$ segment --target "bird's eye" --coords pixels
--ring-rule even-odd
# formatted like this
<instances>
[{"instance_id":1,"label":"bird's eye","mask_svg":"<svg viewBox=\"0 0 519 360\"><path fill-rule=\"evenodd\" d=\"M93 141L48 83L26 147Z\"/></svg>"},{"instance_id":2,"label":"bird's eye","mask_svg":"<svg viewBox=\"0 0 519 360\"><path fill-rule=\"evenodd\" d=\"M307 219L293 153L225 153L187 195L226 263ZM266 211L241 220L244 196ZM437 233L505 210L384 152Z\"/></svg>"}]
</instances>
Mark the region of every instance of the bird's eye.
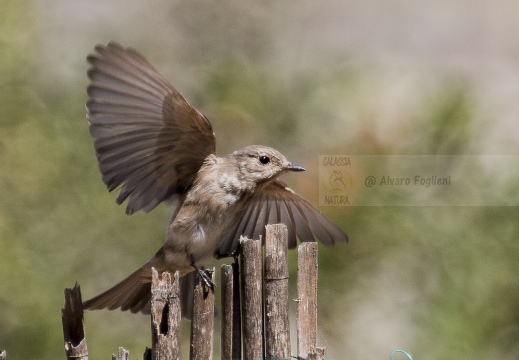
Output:
<instances>
[{"instance_id":1,"label":"bird's eye","mask_svg":"<svg viewBox=\"0 0 519 360\"><path fill-rule=\"evenodd\" d=\"M267 156L260 156L259 159L260 163L264 165L268 164L270 162L270 158Z\"/></svg>"}]
</instances>

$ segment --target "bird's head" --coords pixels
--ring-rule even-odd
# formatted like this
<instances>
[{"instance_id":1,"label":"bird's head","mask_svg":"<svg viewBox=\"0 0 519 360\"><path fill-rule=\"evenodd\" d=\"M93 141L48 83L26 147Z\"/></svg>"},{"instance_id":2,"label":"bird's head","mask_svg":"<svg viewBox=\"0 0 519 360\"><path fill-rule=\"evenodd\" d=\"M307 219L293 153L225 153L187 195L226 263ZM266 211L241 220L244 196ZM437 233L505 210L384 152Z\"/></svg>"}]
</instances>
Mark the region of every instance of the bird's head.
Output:
<instances>
[{"instance_id":1,"label":"bird's head","mask_svg":"<svg viewBox=\"0 0 519 360\"><path fill-rule=\"evenodd\" d=\"M236 151L229 155L233 160L239 170L239 174L246 179L257 184L265 183L276 178L276 177L285 172L292 171L304 171L305 169L288 161L279 151L269 147L257 145L252 145Z\"/></svg>"}]
</instances>

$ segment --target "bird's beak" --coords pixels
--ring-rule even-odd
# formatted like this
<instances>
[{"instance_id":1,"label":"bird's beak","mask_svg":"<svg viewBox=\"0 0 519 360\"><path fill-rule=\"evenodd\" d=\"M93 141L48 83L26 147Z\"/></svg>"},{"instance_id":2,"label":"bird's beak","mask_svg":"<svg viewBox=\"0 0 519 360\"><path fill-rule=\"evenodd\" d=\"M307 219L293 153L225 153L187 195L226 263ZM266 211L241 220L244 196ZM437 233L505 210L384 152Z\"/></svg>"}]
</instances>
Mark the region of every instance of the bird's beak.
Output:
<instances>
[{"instance_id":1,"label":"bird's beak","mask_svg":"<svg viewBox=\"0 0 519 360\"><path fill-rule=\"evenodd\" d=\"M290 163L284 167L284 170L288 171L292 171L297 172L305 171L305 167L304 169L303 167Z\"/></svg>"}]
</instances>

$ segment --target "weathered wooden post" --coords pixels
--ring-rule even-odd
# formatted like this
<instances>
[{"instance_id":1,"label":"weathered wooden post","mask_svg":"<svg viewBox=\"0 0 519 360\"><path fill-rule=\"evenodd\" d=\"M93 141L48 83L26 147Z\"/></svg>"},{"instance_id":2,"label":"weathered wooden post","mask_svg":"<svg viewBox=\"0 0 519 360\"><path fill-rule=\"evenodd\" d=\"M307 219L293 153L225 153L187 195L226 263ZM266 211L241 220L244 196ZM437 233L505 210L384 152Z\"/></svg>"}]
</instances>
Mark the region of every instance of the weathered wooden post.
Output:
<instances>
[{"instance_id":1,"label":"weathered wooden post","mask_svg":"<svg viewBox=\"0 0 519 360\"><path fill-rule=\"evenodd\" d=\"M242 301L242 311L243 353L243 360L255 360L263 358L263 322L262 299L262 250L261 241L248 239L243 237L240 239L241 247L241 275L243 300Z\"/></svg>"},{"instance_id":2,"label":"weathered wooden post","mask_svg":"<svg viewBox=\"0 0 519 360\"><path fill-rule=\"evenodd\" d=\"M239 275L239 265L236 263L230 264L225 264L221 266L221 292L222 315L221 334L221 359L226 360L241 359L241 321L240 298Z\"/></svg>"},{"instance_id":3,"label":"weathered wooden post","mask_svg":"<svg viewBox=\"0 0 519 360\"><path fill-rule=\"evenodd\" d=\"M61 312L66 356L70 360L88 360L88 353L85 332L80 286L76 283L73 289L69 288L65 289L65 305Z\"/></svg>"},{"instance_id":4,"label":"weathered wooden post","mask_svg":"<svg viewBox=\"0 0 519 360\"><path fill-rule=\"evenodd\" d=\"M117 357L116 355L112 355L112 360L129 360L129 352L125 349L123 347L119 347Z\"/></svg>"},{"instance_id":5,"label":"weathered wooden post","mask_svg":"<svg viewBox=\"0 0 519 360\"><path fill-rule=\"evenodd\" d=\"M222 266L222 299L221 360L291 359L289 313L288 231L284 224L266 226L265 259L261 241L240 237L240 263ZM178 360L180 356L180 330L181 314L179 276L177 271L172 278L168 272L160 274L152 268L151 310L152 348L145 351L142 360ZM317 242L306 242L298 247L297 310L297 359L302 360L325 360L325 349L316 347L317 321ZM214 294L199 278L193 293L193 310L191 328L190 360L211 360L213 356L214 308ZM62 310L63 327L67 359L88 360L80 289L77 283L73 289L65 289L65 306ZM129 360L129 353L120 347L118 354L112 356L112 360ZM4 350L0 355L0 360L6 360L6 354ZM214 268L211 275L213 283L215 277Z\"/></svg>"},{"instance_id":6,"label":"weathered wooden post","mask_svg":"<svg viewBox=\"0 0 519 360\"><path fill-rule=\"evenodd\" d=\"M213 344L214 322L214 294L213 290L209 289L203 283L199 276L194 291L193 314L191 325L191 333L190 356L190 360L212 360L213 356ZM211 280L214 284L215 275L214 268L211 272Z\"/></svg>"},{"instance_id":7,"label":"weathered wooden post","mask_svg":"<svg viewBox=\"0 0 519 360\"><path fill-rule=\"evenodd\" d=\"M222 315L221 330L221 360L232 360L232 349L233 343L232 339L233 329L233 307L236 306L233 301L233 273L231 265L225 264L221 266L221 292Z\"/></svg>"},{"instance_id":8,"label":"weathered wooden post","mask_svg":"<svg viewBox=\"0 0 519 360\"><path fill-rule=\"evenodd\" d=\"M154 268L152 268L151 307L152 357L153 360L176 360L180 358L180 330L181 314L179 292L179 275L176 271L172 279L169 272L163 272L161 276Z\"/></svg>"},{"instance_id":9,"label":"weathered wooden post","mask_svg":"<svg viewBox=\"0 0 519 360\"><path fill-rule=\"evenodd\" d=\"M324 349L316 347L317 321L317 273L318 261L317 252L318 244L314 242L307 242L301 244L298 249L298 271L297 290L298 294L297 305L297 347L298 359L324 359Z\"/></svg>"},{"instance_id":10,"label":"weathered wooden post","mask_svg":"<svg viewBox=\"0 0 519 360\"><path fill-rule=\"evenodd\" d=\"M289 275L288 262L288 235L287 228L284 224L266 225L265 260L265 317L266 339L266 359L290 359L290 335L289 312L289 286L288 279Z\"/></svg>"}]
</instances>

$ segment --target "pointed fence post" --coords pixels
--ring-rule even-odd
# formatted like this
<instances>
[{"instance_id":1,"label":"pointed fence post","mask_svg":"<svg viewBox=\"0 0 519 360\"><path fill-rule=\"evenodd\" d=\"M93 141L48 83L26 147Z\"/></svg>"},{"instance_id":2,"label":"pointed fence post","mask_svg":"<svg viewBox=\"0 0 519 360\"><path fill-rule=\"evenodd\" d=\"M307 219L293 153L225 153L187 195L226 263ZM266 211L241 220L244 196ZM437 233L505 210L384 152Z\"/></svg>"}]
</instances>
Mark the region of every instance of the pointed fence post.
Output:
<instances>
[{"instance_id":1,"label":"pointed fence post","mask_svg":"<svg viewBox=\"0 0 519 360\"><path fill-rule=\"evenodd\" d=\"M128 351L122 347L119 347L117 357L116 355L112 355L112 360L128 360L130 359Z\"/></svg>"},{"instance_id":2,"label":"pointed fence post","mask_svg":"<svg viewBox=\"0 0 519 360\"><path fill-rule=\"evenodd\" d=\"M143 360L152 360L152 349L147 347L146 348L143 354Z\"/></svg>"},{"instance_id":3,"label":"pointed fence post","mask_svg":"<svg viewBox=\"0 0 519 360\"><path fill-rule=\"evenodd\" d=\"M265 307L266 359L290 359L290 335L289 312L289 290L288 247L288 233L287 228L284 224L266 225L265 258Z\"/></svg>"},{"instance_id":4,"label":"pointed fence post","mask_svg":"<svg viewBox=\"0 0 519 360\"><path fill-rule=\"evenodd\" d=\"M240 238L241 248L241 278L243 299L242 304L243 360L254 360L263 359L263 329L262 292L262 250L261 241L257 240L252 240L242 237Z\"/></svg>"},{"instance_id":5,"label":"pointed fence post","mask_svg":"<svg viewBox=\"0 0 519 360\"><path fill-rule=\"evenodd\" d=\"M298 294L297 305L297 348L298 358L303 359L309 359L312 353L319 355L321 350L316 351L317 317L317 268L318 264L317 259L317 243L313 242L301 243L298 249L298 271L297 290ZM324 348L322 352L324 355Z\"/></svg>"},{"instance_id":6,"label":"pointed fence post","mask_svg":"<svg viewBox=\"0 0 519 360\"><path fill-rule=\"evenodd\" d=\"M88 353L85 332L80 286L76 283L73 289L69 288L65 289L65 305L61 312L66 356L71 360L88 360Z\"/></svg>"},{"instance_id":7,"label":"pointed fence post","mask_svg":"<svg viewBox=\"0 0 519 360\"><path fill-rule=\"evenodd\" d=\"M233 273L231 265L225 264L221 266L221 295L222 313L221 336L221 360L232 360L232 349L233 343L232 339L233 329L233 309L235 305L233 299Z\"/></svg>"},{"instance_id":8,"label":"pointed fence post","mask_svg":"<svg viewBox=\"0 0 519 360\"><path fill-rule=\"evenodd\" d=\"M221 360L228 360L241 359L241 323L240 300L239 273L239 266L236 262L231 265L227 264L221 265L221 294L222 314L221 337Z\"/></svg>"},{"instance_id":9,"label":"pointed fence post","mask_svg":"<svg viewBox=\"0 0 519 360\"><path fill-rule=\"evenodd\" d=\"M151 308L152 351L152 360L176 360L180 358L180 330L181 314L179 292L179 277L178 272L174 272L173 281L169 272L163 272L161 277L156 270L152 267Z\"/></svg>"},{"instance_id":10,"label":"pointed fence post","mask_svg":"<svg viewBox=\"0 0 519 360\"><path fill-rule=\"evenodd\" d=\"M213 344L214 322L214 291L206 286L198 276L197 279L197 283L194 290L193 317L191 323L191 336L190 359L193 360L212 360L213 356ZM211 272L211 280L214 285L215 273L214 268Z\"/></svg>"},{"instance_id":11,"label":"pointed fence post","mask_svg":"<svg viewBox=\"0 0 519 360\"><path fill-rule=\"evenodd\" d=\"M288 280L287 227L281 224L266 226L265 260L261 241L240 237L240 263L222 266L222 360L241 359L247 360L270 359L290 359L289 302ZM170 274L165 271L161 276L152 268L151 307L152 349L146 349L142 360L178 360L180 356L180 332L181 312L179 292L179 273L175 273L172 281ZM317 318L317 243L307 242L298 247L297 312L297 360L325 360L325 349L316 346ZM214 293L199 280L194 292L193 317L191 326L190 360L213 360ZM80 289L77 283L73 289L65 289L65 307L61 310L67 359L88 360ZM120 347L117 356L112 356L112 360L129 360L129 353ZM0 351L0 360L6 360L6 351ZM214 284L214 268L211 276Z\"/></svg>"},{"instance_id":12,"label":"pointed fence post","mask_svg":"<svg viewBox=\"0 0 519 360\"><path fill-rule=\"evenodd\" d=\"M307 360L324 360L326 359L325 354L325 348L320 347L316 347L316 348L311 350L308 354Z\"/></svg>"}]
</instances>

